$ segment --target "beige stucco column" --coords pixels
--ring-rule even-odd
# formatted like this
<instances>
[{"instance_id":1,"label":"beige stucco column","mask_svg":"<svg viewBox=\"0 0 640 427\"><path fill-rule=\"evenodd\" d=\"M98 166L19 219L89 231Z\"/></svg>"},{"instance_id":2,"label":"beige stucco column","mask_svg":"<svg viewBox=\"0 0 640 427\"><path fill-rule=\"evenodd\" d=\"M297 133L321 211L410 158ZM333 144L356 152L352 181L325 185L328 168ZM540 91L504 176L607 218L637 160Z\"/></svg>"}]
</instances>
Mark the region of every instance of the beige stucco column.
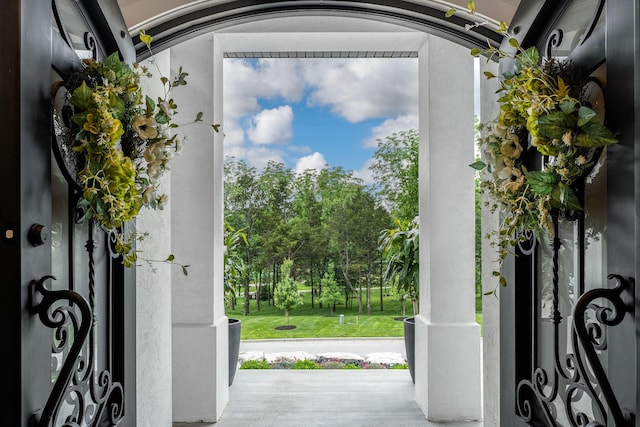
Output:
<instances>
[{"instance_id":1,"label":"beige stucco column","mask_svg":"<svg viewBox=\"0 0 640 427\"><path fill-rule=\"evenodd\" d=\"M171 73L176 74L180 65L188 74L186 86L179 87L174 93L179 113L174 122L183 123L191 121L199 111L203 112L204 123L179 128L177 132L188 137L184 150L175 160L172 167L172 248L177 260L189 265L187 277L177 267L173 270L172 295L173 419L180 422L215 422L220 418L229 398L228 373L228 321L224 311L223 286L223 260L222 133L214 133L210 124L222 122L222 96L214 97L214 90L222 90L222 53L215 50L213 34L208 34L191 40L171 49Z\"/></svg>"},{"instance_id":2,"label":"beige stucco column","mask_svg":"<svg viewBox=\"0 0 640 427\"><path fill-rule=\"evenodd\" d=\"M475 226L474 217L474 170L468 166L474 159L474 108L473 59L466 48L436 37L430 36L419 52L420 130L420 314L416 319L416 376L415 393L416 401L431 421L479 420L482 416L481 361L480 328L475 320L474 257Z\"/></svg>"}]
</instances>

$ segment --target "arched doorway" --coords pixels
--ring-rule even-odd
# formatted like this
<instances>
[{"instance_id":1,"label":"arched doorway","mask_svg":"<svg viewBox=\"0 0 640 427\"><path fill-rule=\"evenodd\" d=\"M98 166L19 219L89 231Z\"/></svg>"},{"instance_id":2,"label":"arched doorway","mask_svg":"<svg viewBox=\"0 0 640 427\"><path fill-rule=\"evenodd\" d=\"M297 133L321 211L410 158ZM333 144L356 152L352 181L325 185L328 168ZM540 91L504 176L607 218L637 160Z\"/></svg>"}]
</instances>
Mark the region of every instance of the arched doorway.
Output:
<instances>
[{"instance_id":1,"label":"arched doorway","mask_svg":"<svg viewBox=\"0 0 640 427\"><path fill-rule=\"evenodd\" d=\"M416 400L430 420L479 420L482 416L481 395L480 332L474 318L474 199L473 172L467 165L473 161L474 67L468 48L409 26L405 22L363 18L360 11L333 13L311 13L307 11L244 19L234 25L226 20L218 31L201 32L189 41L178 42L182 36L160 36L160 45L169 45L171 64L179 64L190 70L191 83L180 102L185 115L202 110L220 124L224 121L222 68L224 55L287 52L288 56L320 51L338 52L391 51L416 53L419 58L420 78L421 192L422 240L426 249L421 256L421 300L426 302L423 315L418 317L417 336ZM214 420L220 416L228 398L226 374L226 323L222 294L222 197L223 134L214 136L213 145L207 135L195 133L189 137L193 143L173 168L172 189L173 247L196 265L206 266L202 271L195 268L188 278L174 278L173 317L174 420L186 422L204 418ZM209 362L205 369L189 362L194 353L203 354ZM213 182L213 186L202 191L201 182ZM206 402L192 397L208 395Z\"/></svg>"}]
</instances>

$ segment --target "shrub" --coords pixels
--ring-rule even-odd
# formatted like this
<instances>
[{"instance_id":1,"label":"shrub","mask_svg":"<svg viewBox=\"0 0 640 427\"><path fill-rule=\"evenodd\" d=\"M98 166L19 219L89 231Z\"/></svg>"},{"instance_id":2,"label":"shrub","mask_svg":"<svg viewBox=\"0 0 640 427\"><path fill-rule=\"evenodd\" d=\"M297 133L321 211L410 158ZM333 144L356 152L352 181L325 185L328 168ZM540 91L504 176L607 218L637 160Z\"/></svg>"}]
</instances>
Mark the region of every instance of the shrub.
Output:
<instances>
[{"instance_id":1,"label":"shrub","mask_svg":"<svg viewBox=\"0 0 640 427\"><path fill-rule=\"evenodd\" d=\"M300 359L302 360L297 360L291 367L291 369L319 369L320 367L318 363L313 360L307 359Z\"/></svg>"},{"instance_id":2,"label":"shrub","mask_svg":"<svg viewBox=\"0 0 640 427\"><path fill-rule=\"evenodd\" d=\"M408 369L408 365L407 363L404 363L400 364L394 364L390 366L389 365L389 369Z\"/></svg>"},{"instance_id":3,"label":"shrub","mask_svg":"<svg viewBox=\"0 0 640 427\"><path fill-rule=\"evenodd\" d=\"M343 369L361 369L361 367L354 363L349 363L345 364Z\"/></svg>"},{"instance_id":4,"label":"shrub","mask_svg":"<svg viewBox=\"0 0 640 427\"><path fill-rule=\"evenodd\" d=\"M327 359L319 361L319 364L322 369L343 369L345 365L345 363L337 360L325 360Z\"/></svg>"},{"instance_id":5,"label":"shrub","mask_svg":"<svg viewBox=\"0 0 640 427\"><path fill-rule=\"evenodd\" d=\"M247 360L241 364L240 369L269 369L271 368L270 364L266 361L262 360Z\"/></svg>"},{"instance_id":6,"label":"shrub","mask_svg":"<svg viewBox=\"0 0 640 427\"><path fill-rule=\"evenodd\" d=\"M272 369L289 369L292 367L295 362L295 360L290 358L280 357L271 362L270 365Z\"/></svg>"},{"instance_id":7,"label":"shrub","mask_svg":"<svg viewBox=\"0 0 640 427\"><path fill-rule=\"evenodd\" d=\"M269 286L268 284L264 284L260 286L259 297L261 302L262 301L267 301L271 299L271 295L270 291Z\"/></svg>"}]
</instances>

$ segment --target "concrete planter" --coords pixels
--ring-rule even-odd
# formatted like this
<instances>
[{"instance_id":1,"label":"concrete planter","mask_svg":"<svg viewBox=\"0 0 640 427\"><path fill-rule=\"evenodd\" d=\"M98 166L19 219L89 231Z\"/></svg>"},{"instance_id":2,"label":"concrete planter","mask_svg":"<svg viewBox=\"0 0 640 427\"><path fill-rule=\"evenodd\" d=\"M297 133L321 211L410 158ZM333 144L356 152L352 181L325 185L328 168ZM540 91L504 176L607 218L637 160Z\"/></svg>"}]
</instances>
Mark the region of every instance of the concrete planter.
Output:
<instances>
[{"instance_id":1,"label":"concrete planter","mask_svg":"<svg viewBox=\"0 0 640 427\"><path fill-rule=\"evenodd\" d=\"M414 372L415 366L415 318L407 318L403 320L404 328L404 337L407 362L413 383L415 384L415 376Z\"/></svg>"},{"instance_id":2,"label":"concrete planter","mask_svg":"<svg viewBox=\"0 0 640 427\"><path fill-rule=\"evenodd\" d=\"M239 350L241 333L241 319L228 318L229 325L229 329L228 333L229 339L229 386L231 386L233 382L237 368L239 354Z\"/></svg>"}]
</instances>

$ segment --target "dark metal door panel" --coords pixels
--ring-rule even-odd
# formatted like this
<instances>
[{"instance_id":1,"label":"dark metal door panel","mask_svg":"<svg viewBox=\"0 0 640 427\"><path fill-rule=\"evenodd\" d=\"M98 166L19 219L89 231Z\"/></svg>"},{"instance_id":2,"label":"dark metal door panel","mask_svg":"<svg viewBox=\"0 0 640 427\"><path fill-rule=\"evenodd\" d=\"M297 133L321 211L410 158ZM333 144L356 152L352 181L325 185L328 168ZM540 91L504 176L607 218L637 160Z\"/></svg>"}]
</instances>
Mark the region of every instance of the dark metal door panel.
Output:
<instances>
[{"instance_id":1,"label":"dark metal door panel","mask_svg":"<svg viewBox=\"0 0 640 427\"><path fill-rule=\"evenodd\" d=\"M628 36L638 32L637 10L618 0L568 0L537 5L535 18L525 11L518 14L527 18L523 39L536 46L545 57L570 58L573 64L591 75L588 85L595 109L612 129L625 135L617 145L602 153L582 189L584 213L559 212L554 217L555 238L530 239L504 267L511 285L501 293L501 363L503 370L501 381L501 422L506 425L567 426L635 426L637 390L637 343L635 318L633 314L637 257L634 247L638 241L634 224L638 201L633 182L633 172L638 166L637 156L622 153L634 148L635 128L633 114L636 97L624 87L635 78L633 73L636 54L634 47L619 49L620 26ZM617 118L625 110L628 123L621 124ZM531 8L533 2L523 2L521 9Z\"/></svg>"},{"instance_id":2,"label":"dark metal door panel","mask_svg":"<svg viewBox=\"0 0 640 427\"><path fill-rule=\"evenodd\" d=\"M6 425L41 426L135 425L135 275L133 270L125 271L119 260L112 257L108 247L108 235L94 227L78 223L76 191L54 155L56 142L52 116L52 83L80 65L78 50L86 50L97 56L120 49L123 57L132 61L134 52L116 1L66 1L19 0L3 5L0 54L2 67L0 91L3 95L1 110L4 122L3 154L0 158L0 268L5 291L0 312L6 329L7 368L4 384L10 392L3 404L2 420Z\"/></svg>"}]
</instances>

